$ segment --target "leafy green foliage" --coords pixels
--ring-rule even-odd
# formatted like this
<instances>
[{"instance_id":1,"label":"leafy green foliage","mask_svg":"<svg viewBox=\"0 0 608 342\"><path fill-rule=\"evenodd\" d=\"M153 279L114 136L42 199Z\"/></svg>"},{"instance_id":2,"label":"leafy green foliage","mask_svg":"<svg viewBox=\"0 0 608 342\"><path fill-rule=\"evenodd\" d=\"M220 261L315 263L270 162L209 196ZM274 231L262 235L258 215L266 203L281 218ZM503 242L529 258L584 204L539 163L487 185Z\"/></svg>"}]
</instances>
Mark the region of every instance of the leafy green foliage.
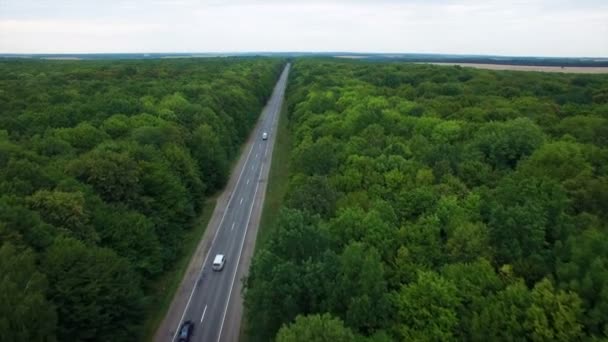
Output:
<instances>
[{"instance_id":1,"label":"leafy green foliage","mask_svg":"<svg viewBox=\"0 0 608 342\"><path fill-rule=\"evenodd\" d=\"M406 286L399 292L397 301L398 311L398 334L402 340L431 341L449 341L455 339L453 332L458 323L455 309L459 303L456 294L456 287L448 281L430 272L419 272L417 281Z\"/></svg>"},{"instance_id":2,"label":"leafy green foliage","mask_svg":"<svg viewBox=\"0 0 608 342\"><path fill-rule=\"evenodd\" d=\"M11 243L5 243L0 248L0 299L0 340L9 342L28 341L54 341L57 316L53 304L47 299L48 283L44 275L36 269L34 254L31 250L18 251Z\"/></svg>"},{"instance_id":3,"label":"leafy green foliage","mask_svg":"<svg viewBox=\"0 0 608 342\"><path fill-rule=\"evenodd\" d=\"M96 338L105 339L115 336L119 339L126 339L133 328L128 323L137 318L141 311L143 296L140 289L139 278L131 268L127 260L118 257L113 251L100 248L89 248L79 241L68 238L58 238L46 253L43 265L50 284L50 296L57 307L59 322L58 336L60 340L72 339L77 340L84 340Z\"/></svg>"},{"instance_id":4,"label":"leafy green foliage","mask_svg":"<svg viewBox=\"0 0 608 342\"><path fill-rule=\"evenodd\" d=\"M331 332L336 339L387 341L397 340L428 341L559 341L608 339L608 233L608 150L606 146L608 112L605 103L606 76L505 72L414 64L300 59L292 66L288 94L289 122L293 139L290 180L281 215L275 221L273 233L254 258L244 297L251 341L314 339Z\"/></svg>"},{"instance_id":5,"label":"leafy green foliage","mask_svg":"<svg viewBox=\"0 0 608 342\"><path fill-rule=\"evenodd\" d=\"M332 317L327 313L322 315L298 316L293 324L281 328L277 336L277 342L348 342L354 339L353 333L338 319Z\"/></svg>"},{"instance_id":6,"label":"leafy green foliage","mask_svg":"<svg viewBox=\"0 0 608 342\"><path fill-rule=\"evenodd\" d=\"M582 325L579 320L582 315L581 304L581 300L576 294L562 291L555 291L551 282L546 279L537 283L532 291L532 303L526 313L526 319L525 326L532 340L537 341L570 341L582 338Z\"/></svg>"}]
</instances>

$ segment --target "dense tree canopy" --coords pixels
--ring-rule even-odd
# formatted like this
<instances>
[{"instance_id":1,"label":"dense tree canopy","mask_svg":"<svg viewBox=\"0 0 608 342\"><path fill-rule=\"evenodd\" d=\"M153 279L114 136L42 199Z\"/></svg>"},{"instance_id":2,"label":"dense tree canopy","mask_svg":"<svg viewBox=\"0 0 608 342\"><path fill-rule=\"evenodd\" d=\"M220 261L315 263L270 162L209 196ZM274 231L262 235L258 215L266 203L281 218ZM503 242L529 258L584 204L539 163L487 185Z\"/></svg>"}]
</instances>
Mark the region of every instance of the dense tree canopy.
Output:
<instances>
[{"instance_id":1,"label":"dense tree canopy","mask_svg":"<svg viewBox=\"0 0 608 342\"><path fill-rule=\"evenodd\" d=\"M608 80L605 75L578 75L478 70L458 67L313 59L300 59L293 64L288 91L289 130L292 136L290 175L285 200L270 237L254 256L245 294L249 338L253 341L347 340L402 341L568 341L608 339L608 103L605 96Z\"/></svg>"},{"instance_id":2,"label":"dense tree canopy","mask_svg":"<svg viewBox=\"0 0 608 342\"><path fill-rule=\"evenodd\" d=\"M349 329L344 327L343 323L338 319L333 318L329 314L315 315L307 317L297 316L295 323L280 330L277 337L277 342L348 342L354 340L354 335Z\"/></svg>"},{"instance_id":3,"label":"dense tree canopy","mask_svg":"<svg viewBox=\"0 0 608 342\"><path fill-rule=\"evenodd\" d=\"M255 122L281 71L282 61L273 59L220 58L216 59L122 61L45 61L3 60L0 66L0 341L130 341L138 338L152 282L170 268L180 253L185 231L190 229L207 196L221 188L227 180L229 164Z\"/></svg>"}]
</instances>

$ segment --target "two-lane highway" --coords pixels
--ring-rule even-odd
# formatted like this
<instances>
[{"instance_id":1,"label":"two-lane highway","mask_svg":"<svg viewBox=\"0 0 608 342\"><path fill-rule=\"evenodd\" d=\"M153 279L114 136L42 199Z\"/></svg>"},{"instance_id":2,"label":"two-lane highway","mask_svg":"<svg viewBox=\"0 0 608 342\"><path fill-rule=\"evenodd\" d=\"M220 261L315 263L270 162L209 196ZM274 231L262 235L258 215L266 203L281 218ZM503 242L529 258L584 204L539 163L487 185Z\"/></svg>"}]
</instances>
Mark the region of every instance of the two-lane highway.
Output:
<instances>
[{"instance_id":1,"label":"two-lane highway","mask_svg":"<svg viewBox=\"0 0 608 342\"><path fill-rule=\"evenodd\" d=\"M176 296L184 296L190 289L187 301L183 304L176 298L156 337L157 341L178 340L178 333L182 323L188 320L194 323L194 334L191 341L233 341L237 339L242 305L240 276L245 273L249 263L253 246L246 245L254 240L260 214L266 186L276 129L282 105L289 69L287 64L275 87L271 97L263 111L245 151L244 161L240 161L234 172L238 174L238 178L226 187L229 194L224 210L216 210L215 215L221 216L218 222L212 219L208 228L216 232L207 248L202 264L198 260L198 273L195 278L193 273L184 279L181 290ZM212 270L211 264L216 254L225 254L226 260L223 270L219 271ZM268 140L261 139L263 132L268 132ZM169 334L162 329L171 329ZM244 247L249 250L244 254ZM199 251L199 257L204 254ZM209 239L211 234L204 237Z\"/></svg>"}]
</instances>

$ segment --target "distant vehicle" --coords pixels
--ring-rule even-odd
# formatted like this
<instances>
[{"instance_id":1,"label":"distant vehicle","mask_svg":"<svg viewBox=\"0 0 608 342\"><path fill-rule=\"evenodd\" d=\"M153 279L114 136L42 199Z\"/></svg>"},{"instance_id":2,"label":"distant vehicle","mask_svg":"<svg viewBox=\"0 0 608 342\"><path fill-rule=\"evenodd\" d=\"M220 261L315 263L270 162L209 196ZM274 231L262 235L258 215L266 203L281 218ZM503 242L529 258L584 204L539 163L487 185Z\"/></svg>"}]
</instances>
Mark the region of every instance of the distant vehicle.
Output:
<instances>
[{"instance_id":1,"label":"distant vehicle","mask_svg":"<svg viewBox=\"0 0 608 342\"><path fill-rule=\"evenodd\" d=\"M192 336L194 328L194 324L190 321L185 321L182 325L182 326L179 333L179 342L189 342Z\"/></svg>"},{"instance_id":2,"label":"distant vehicle","mask_svg":"<svg viewBox=\"0 0 608 342\"><path fill-rule=\"evenodd\" d=\"M216 271L221 271L223 268L225 262L225 258L223 254L217 254L213 262L212 268Z\"/></svg>"},{"instance_id":3,"label":"distant vehicle","mask_svg":"<svg viewBox=\"0 0 608 342\"><path fill-rule=\"evenodd\" d=\"M262 135L262 139L265 140L269 139L268 138L268 136L267 132L264 132Z\"/></svg>"}]
</instances>

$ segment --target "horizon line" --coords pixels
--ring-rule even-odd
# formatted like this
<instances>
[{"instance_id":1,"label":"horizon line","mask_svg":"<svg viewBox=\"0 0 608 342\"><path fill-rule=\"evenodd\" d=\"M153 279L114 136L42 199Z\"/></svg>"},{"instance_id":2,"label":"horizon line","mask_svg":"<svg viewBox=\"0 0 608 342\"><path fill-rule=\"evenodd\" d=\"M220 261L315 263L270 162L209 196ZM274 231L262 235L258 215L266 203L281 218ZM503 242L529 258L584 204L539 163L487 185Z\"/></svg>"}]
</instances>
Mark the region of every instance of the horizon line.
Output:
<instances>
[{"instance_id":1,"label":"horizon line","mask_svg":"<svg viewBox=\"0 0 608 342\"><path fill-rule=\"evenodd\" d=\"M0 56L46 56L50 55L55 56L84 55L175 55L237 55L274 54L329 54L334 55L338 54L349 55L368 55L385 56L387 55L414 56L418 55L423 56L430 56L434 55L439 56L470 57L503 58L526 58L549 59L604 59L608 60L608 56L565 56L533 55L500 55L494 54L464 53L443 53L421 52L376 52L372 51L366 52L338 51L265 51L262 50L258 51L240 51L218 52L190 52L184 51L162 52L62 52L58 53L37 52L30 53L14 52L0 52Z\"/></svg>"}]
</instances>

